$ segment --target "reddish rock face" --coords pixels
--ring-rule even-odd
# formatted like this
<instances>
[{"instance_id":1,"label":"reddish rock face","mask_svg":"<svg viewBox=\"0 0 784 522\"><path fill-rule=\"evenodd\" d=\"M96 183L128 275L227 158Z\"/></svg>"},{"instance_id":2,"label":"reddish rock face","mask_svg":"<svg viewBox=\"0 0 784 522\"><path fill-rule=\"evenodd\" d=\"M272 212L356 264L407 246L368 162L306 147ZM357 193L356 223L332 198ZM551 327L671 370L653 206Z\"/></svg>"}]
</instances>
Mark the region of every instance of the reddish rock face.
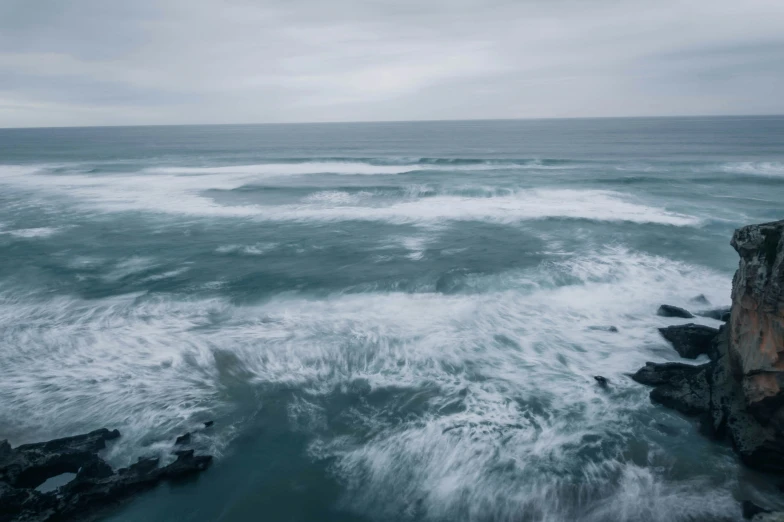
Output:
<instances>
[{"instance_id":1,"label":"reddish rock face","mask_svg":"<svg viewBox=\"0 0 784 522\"><path fill-rule=\"evenodd\" d=\"M648 364L632 377L640 383L656 386L651 393L651 400L690 415L701 415L710 422L703 425L716 436L729 438L744 463L753 468L784 475L784 220L777 222L747 226L736 231L731 242L742 258L733 280L731 317L728 325L723 326L712 340L709 352L712 362L699 366L691 366L678 363ZM704 353L705 347L697 344L690 324L664 329L668 339L683 345L679 353Z\"/></svg>"},{"instance_id":2,"label":"reddish rock face","mask_svg":"<svg viewBox=\"0 0 784 522\"><path fill-rule=\"evenodd\" d=\"M733 374L742 384L746 402L750 405L768 397L775 397L784 390L784 220L777 222L747 226L735 231L731 244L742 257L733 281L732 299L733 303L729 331L729 356Z\"/></svg>"}]
</instances>

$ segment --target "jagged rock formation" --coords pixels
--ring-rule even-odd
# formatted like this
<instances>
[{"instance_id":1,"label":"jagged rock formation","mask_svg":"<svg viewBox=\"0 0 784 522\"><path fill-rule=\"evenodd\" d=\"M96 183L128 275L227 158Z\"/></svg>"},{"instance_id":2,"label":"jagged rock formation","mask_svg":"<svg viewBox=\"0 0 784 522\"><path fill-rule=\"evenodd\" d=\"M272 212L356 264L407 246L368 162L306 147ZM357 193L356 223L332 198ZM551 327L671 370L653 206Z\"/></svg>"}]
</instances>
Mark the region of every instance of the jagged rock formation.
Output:
<instances>
[{"instance_id":1,"label":"jagged rock formation","mask_svg":"<svg viewBox=\"0 0 784 522\"><path fill-rule=\"evenodd\" d=\"M657 364L649 363L633 376L636 381L656 387L651 393L651 400L690 415L702 415L706 426L717 436L728 436L744 463L754 468L771 472L784 473L784 334L784 220L776 222L749 226L736 230L731 243L741 257L739 267L733 279L732 306L729 320L712 339L709 353L714 360L699 367L677 363ZM684 335L686 330L663 329L673 334L662 332L671 342L684 344L679 352L704 351L708 332L704 331L697 337Z\"/></svg>"},{"instance_id":2,"label":"jagged rock formation","mask_svg":"<svg viewBox=\"0 0 784 522\"><path fill-rule=\"evenodd\" d=\"M648 363L632 376L634 380L643 384L655 386L650 395L651 401L679 411L687 415L698 415L707 411L710 404L711 393L708 382L707 374L710 370L710 364L697 366L679 363L666 363L662 364Z\"/></svg>"},{"instance_id":3,"label":"jagged rock formation","mask_svg":"<svg viewBox=\"0 0 784 522\"><path fill-rule=\"evenodd\" d=\"M779 394L784 377L784 359L780 358L784 351L784 221L746 227L736 231L731 244L742 257L733 281L731 318L730 324L729 352L733 365L733 370L742 375L744 392L750 404L774 398Z\"/></svg>"},{"instance_id":4,"label":"jagged rock formation","mask_svg":"<svg viewBox=\"0 0 784 522\"><path fill-rule=\"evenodd\" d=\"M207 468L212 460L212 456L195 456L193 450L178 451L176 460L167 466L159 467L157 458L140 459L137 463L115 472L97 453L106 447L106 442L121 437L117 430L100 429L86 434L39 443L21 445L13 449L7 441L0 441L0 522L22 521L29 522L55 522L92 520L105 509L117 504L135 494L153 487L164 480L175 480L199 473ZM65 473L76 473L74 479L53 492L42 492L35 489L48 479Z\"/></svg>"},{"instance_id":5,"label":"jagged rock formation","mask_svg":"<svg viewBox=\"0 0 784 522\"><path fill-rule=\"evenodd\" d=\"M703 354L708 355L712 360L717 357L713 349L713 340L720 330L706 326L691 323L684 325L675 325L664 328L658 328L664 338L671 342L674 348L682 358L694 359Z\"/></svg>"}]
</instances>

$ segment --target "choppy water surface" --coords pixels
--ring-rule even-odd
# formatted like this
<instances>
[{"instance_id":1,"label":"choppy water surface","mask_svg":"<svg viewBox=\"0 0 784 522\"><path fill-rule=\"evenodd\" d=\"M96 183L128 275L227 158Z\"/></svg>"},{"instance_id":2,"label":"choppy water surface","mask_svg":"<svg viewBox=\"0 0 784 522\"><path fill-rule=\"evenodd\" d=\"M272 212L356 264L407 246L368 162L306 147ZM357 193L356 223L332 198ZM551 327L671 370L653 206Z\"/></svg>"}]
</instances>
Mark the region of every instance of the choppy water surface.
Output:
<instances>
[{"instance_id":1,"label":"choppy water surface","mask_svg":"<svg viewBox=\"0 0 784 522\"><path fill-rule=\"evenodd\" d=\"M693 421L648 403L647 390L624 376L647 362L679 359L654 328L675 322L654 315L661 302L699 309L689 300L702 293L716 306L727 305L737 257L728 244L734 227L784 216L784 118L714 118L5 130L0 132L0 436L18 444L104 427L119 428L124 436L109 452L115 465L170 450L174 437L212 418L216 425L195 435L196 447L219 456L215 466L195 483L157 489L112 516L116 522L247 520L345 521L734 520L740 516L736 498L775 497L757 476L741 469L730 448L699 437ZM598 388L591 377L601 373L613 382L609 392Z\"/></svg>"}]
</instances>

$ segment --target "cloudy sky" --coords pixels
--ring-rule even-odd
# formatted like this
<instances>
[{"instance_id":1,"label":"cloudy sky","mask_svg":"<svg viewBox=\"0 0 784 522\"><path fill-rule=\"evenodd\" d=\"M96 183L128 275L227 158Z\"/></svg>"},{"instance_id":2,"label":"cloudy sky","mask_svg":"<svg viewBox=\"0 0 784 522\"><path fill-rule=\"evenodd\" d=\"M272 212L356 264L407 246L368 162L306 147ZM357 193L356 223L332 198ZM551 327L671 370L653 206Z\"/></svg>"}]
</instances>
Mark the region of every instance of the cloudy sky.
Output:
<instances>
[{"instance_id":1,"label":"cloudy sky","mask_svg":"<svg viewBox=\"0 0 784 522\"><path fill-rule=\"evenodd\" d=\"M784 0L115 0L0 0L0 127L193 123L227 123L563 117L651 115L784 114Z\"/></svg>"}]
</instances>

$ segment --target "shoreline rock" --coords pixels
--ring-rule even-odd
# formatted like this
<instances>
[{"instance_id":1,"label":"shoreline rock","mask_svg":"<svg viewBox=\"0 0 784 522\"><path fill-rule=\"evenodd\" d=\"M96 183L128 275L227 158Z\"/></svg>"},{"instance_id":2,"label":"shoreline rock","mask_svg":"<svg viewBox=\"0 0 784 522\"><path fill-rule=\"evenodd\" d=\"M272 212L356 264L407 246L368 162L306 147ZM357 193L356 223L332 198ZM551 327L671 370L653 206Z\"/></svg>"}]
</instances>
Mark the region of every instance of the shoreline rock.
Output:
<instances>
[{"instance_id":1,"label":"shoreline rock","mask_svg":"<svg viewBox=\"0 0 784 522\"><path fill-rule=\"evenodd\" d=\"M744 464L760 471L784 474L784 220L775 222L746 226L735 231L731 243L740 256L739 266L733 278L731 307L728 320L712 337L709 329L695 325L672 326L660 330L683 357L706 352L712 359L710 363L698 366L680 363L648 364L633 375L635 381L654 387L650 395L652 401L689 415L705 415L705 424L713 436L728 438Z\"/></svg>"},{"instance_id":2,"label":"shoreline rock","mask_svg":"<svg viewBox=\"0 0 784 522\"><path fill-rule=\"evenodd\" d=\"M675 362L659 364L648 362L646 366L637 371L631 378L638 383L655 386L650 395L651 401L676 410L686 415L692 416L707 413L710 406L710 390L708 382L708 373L710 364L698 366Z\"/></svg>"},{"instance_id":3,"label":"shoreline rock","mask_svg":"<svg viewBox=\"0 0 784 522\"><path fill-rule=\"evenodd\" d=\"M718 329L707 326L690 323L683 325L675 325L663 328L658 328L661 335L672 344L674 349L684 358L690 359L694 359L703 354L707 355L712 361L718 357L713 348L713 340L720 333Z\"/></svg>"},{"instance_id":4,"label":"shoreline rock","mask_svg":"<svg viewBox=\"0 0 784 522\"><path fill-rule=\"evenodd\" d=\"M106 442L120 437L119 431L104 428L85 434L32 444L25 444L12 448L7 441L0 441L0 522L24 521L29 522L54 522L93 520L106 510L127 500L136 494L154 487L162 481L174 481L201 473L209 467L213 458L209 455L195 456L193 450L178 451L176 461L160 468L158 458L139 459L136 464L114 471L97 453L106 448ZM47 480L65 473L75 473L74 479L51 492L42 492L36 489Z\"/></svg>"},{"instance_id":5,"label":"shoreline rock","mask_svg":"<svg viewBox=\"0 0 784 522\"><path fill-rule=\"evenodd\" d=\"M676 306L664 304L659 307L657 311L657 315L664 317L693 318L695 316L689 312L682 308Z\"/></svg>"}]
</instances>

